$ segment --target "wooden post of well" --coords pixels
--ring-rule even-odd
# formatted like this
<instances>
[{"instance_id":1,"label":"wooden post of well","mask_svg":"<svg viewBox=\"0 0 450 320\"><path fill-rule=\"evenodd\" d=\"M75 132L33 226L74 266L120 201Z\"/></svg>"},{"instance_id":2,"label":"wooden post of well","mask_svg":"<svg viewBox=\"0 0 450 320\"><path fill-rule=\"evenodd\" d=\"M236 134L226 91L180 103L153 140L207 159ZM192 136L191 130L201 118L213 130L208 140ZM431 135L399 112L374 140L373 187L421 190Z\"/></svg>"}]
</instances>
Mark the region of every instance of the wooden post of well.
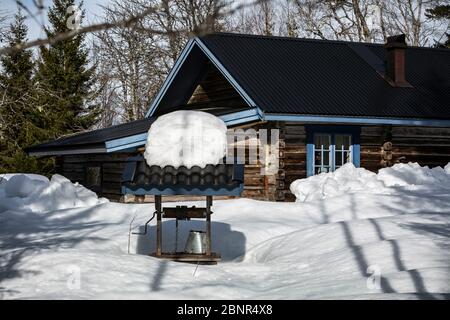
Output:
<instances>
[{"instance_id":1,"label":"wooden post of well","mask_svg":"<svg viewBox=\"0 0 450 320\"><path fill-rule=\"evenodd\" d=\"M207 256L211 256L211 212L212 200L212 196L207 196L206 201L206 235L207 239L206 254Z\"/></svg>"},{"instance_id":2,"label":"wooden post of well","mask_svg":"<svg viewBox=\"0 0 450 320\"><path fill-rule=\"evenodd\" d=\"M162 253L162 206L161 195L155 195L155 209L157 213L157 227L156 248L156 255L161 257Z\"/></svg>"}]
</instances>

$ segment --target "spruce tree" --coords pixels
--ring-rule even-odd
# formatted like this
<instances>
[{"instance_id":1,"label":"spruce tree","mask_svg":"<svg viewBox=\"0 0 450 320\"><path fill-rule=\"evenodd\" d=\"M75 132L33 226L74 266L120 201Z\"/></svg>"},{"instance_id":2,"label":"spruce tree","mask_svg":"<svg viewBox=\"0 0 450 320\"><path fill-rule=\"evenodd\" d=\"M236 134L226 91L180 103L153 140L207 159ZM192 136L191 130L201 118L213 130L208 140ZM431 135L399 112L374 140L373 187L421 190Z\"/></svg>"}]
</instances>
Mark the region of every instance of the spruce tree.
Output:
<instances>
[{"instance_id":1,"label":"spruce tree","mask_svg":"<svg viewBox=\"0 0 450 320\"><path fill-rule=\"evenodd\" d=\"M49 125L55 137L87 129L96 123L99 113L98 107L88 104L92 94L91 88L93 84L95 68L89 65L88 51L84 44L84 35L77 35L48 46L40 46L40 52L41 58L38 64L37 78L40 95L40 103L45 107L50 119ZM53 0L53 6L49 9L48 18L51 26L45 30L49 39L59 34L71 31L69 20L73 17L73 12L67 9L75 4L75 0ZM85 18L83 12L81 19Z\"/></svg>"},{"instance_id":2,"label":"spruce tree","mask_svg":"<svg viewBox=\"0 0 450 320\"><path fill-rule=\"evenodd\" d=\"M43 113L34 105L35 99L33 72L34 66L31 50L18 50L1 56L2 67L0 77L1 98L0 113L1 126L0 139L0 172L30 172L47 173L51 167L49 160L42 160L28 157L24 152L24 148L43 141L48 137L47 131L44 127ZM27 29L25 18L19 10L10 26L5 39L9 47L27 42Z\"/></svg>"}]
</instances>

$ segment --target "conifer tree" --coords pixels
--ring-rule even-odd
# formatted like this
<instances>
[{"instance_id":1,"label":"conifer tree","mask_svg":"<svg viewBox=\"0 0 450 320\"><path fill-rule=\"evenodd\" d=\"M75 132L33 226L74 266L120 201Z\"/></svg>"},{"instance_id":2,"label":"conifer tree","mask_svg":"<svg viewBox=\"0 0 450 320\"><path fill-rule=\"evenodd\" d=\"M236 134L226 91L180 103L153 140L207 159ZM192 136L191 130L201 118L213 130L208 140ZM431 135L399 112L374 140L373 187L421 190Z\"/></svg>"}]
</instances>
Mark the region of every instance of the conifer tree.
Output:
<instances>
[{"instance_id":1,"label":"conifer tree","mask_svg":"<svg viewBox=\"0 0 450 320\"><path fill-rule=\"evenodd\" d=\"M18 50L1 56L0 93L1 93L0 112L1 129L0 134L0 172L31 172L46 173L51 169L50 161L32 158L28 157L24 152L24 148L43 141L48 137L47 131L44 127L45 123L43 114L35 104L35 97L33 73L34 67L31 50ZM28 29L25 23L25 18L19 10L10 26L5 38L7 45L12 46L26 42Z\"/></svg>"},{"instance_id":2,"label":"conifer tree","mask_svg":"<svg viewBox=\"0 0 450 320\"><path fill-rule=\"evenodd\" d=\"M95 68L89 65L88 51L84 44L84 35L78 35L47 46L40 46L40 53L41 57L38 66L37 78L40 95L40 103L45 107L50 119L50 126L55 138L67 134L87 129L96 123L99 113L98 107L89 104L92 94L92 90ZM53 0L53 6L49 9L48 16L50 27L46 29L47 36L51 38L58 34L68 32L76 28L75 13L72 7L76 4L74 0ZM82 12L79 23L83 22L84 12Z\"/></svg>"}]
</instances>

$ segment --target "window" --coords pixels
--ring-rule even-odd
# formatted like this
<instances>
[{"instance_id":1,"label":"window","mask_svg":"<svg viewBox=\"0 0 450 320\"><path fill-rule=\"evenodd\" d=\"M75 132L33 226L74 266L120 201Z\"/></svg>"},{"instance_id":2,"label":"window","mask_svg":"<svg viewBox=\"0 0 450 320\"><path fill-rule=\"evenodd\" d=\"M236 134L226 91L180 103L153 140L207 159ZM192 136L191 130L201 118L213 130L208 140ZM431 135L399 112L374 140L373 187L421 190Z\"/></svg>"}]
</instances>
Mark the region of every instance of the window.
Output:
<instances>
[{"instance_id":1,"label":"window","mask_svg":"<svg viewBox=\"0 0 450 320\"><path fill-rule=\"evenodd\" d=\"M86 168L85 186L93 190L98 190L101 188L102 182L102 171L100 166L90 166Z\"/></svg>"},{"instance_id":2,"label":"window","mask_svg":"<svg viewBox=\"0 0 450 320\"><path fill-rule=\"evenodd\" d=\"M331 164L332 160L331 155L332 150L331 149L331 141L332 136L328 134L323 134L319 133L314 135L314 159L313 157L314 163L313 165L314 169L314 174L317 174L331 171Z\"/></svg>"},{"instance_id":3,"label":"window","mask_svg":"<svg viewBox=\"0 0 450 320\"><path fill-rule=\"evenodd\" d=\"M318 126L307 126L307 176L334 171L346 163L350 162L359 167L359 141L360 127L328 126Z\"/></svg>"}]
</instances>

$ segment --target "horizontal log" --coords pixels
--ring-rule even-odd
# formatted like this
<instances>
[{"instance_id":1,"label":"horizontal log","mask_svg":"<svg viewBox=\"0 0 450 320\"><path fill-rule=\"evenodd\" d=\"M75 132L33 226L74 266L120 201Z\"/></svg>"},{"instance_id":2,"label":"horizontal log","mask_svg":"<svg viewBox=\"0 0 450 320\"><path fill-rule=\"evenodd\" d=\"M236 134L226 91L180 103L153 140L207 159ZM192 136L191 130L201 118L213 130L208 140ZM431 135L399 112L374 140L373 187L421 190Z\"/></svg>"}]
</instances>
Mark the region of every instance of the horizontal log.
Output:
<instances>
[{"instance_id":1,"label":"horizontal log","mask_svg":"<svg viewBox=\"0 0 450 320\"><path fill-rule=\"evenodd\" d=\"M285 163L287 164L284 167L285 170L287 174L293 170L306 170L306 161L302 161L300 162Z\"/></svg>"},{"instance_id":2,"label":"horizontal log","mask_svg":"<svg viewBox=\"0 0 450 320\"><path fill-rule=\"evenodd\" d=\"M450 146L450 137L397 137L393 137L392 140L393 146L409 146L413 147L426 146Z\"/></svg>"},{"instance_id":3,"label":"horizontal log","mask_svg":"<svg viewBox=\"0 0 450 320\"><path fill-rule=\"evenodd\" d=\"M102 179L103 182L121 182L121 179L122 175L120 174L112 174L103 172Z\"/></svg>"},{"instance_id":4,"label":"horizontal log","mask_svg":"<svg viewBox=\"0 0 450 320\"><path fill-rule=\"evenodd\" d=\"M99 162L122 162L127 160L131 155L132 154L128 154L117 153L113 154L84 155L64 156L64 163L72 163Z\"/></svg>"},{"instance_id":5,"label":"horizontal log","mask_svg":"<svg viewBox=\"0 0 450 320\"><path fill-rule=\"evenodd\" d=\"M121 188L115 188L102 186L101 191L102 194L121 194Z\"/></svg>"},{"instance_id":6,"label":"horizontal log","mask_svg":"<svg viewBox=\"0 0 450 320\"><path fill-rule=\"evenodd\" d=\"M117 202L121 202L123 195L118 193L105 193L103 192L99 194L99 196L104 197L110 200L110 201Z\"/></svg>"},{"instance_id":7,"label":"horizontal log","mask_svg":"<svg viewBox=\"0 0 450 320\"><path fill-rule=\"evenodd\" d=\"M306 177L306 169L304 170L291 170L286 173L285 178L285 179L289 179L291 177Z\"/></svg>"},{"instance_id":8,"label":"horizontal log","mask_svg":"<svg viewBox=\"0 0 450 320\"><path fill-rule=\"evenodd\" d=\"M103 175L104 174L116 175L121 176L124 170L124 168L102 168Z\"/></svg>"},{"instance_id":9,"label":"horizontal log","mask_svg":"<svg viewBox=\"0 0 450 320\"><path fill-rule=\"evenodd\" d=\"M121 169L125 167L127 162L119 161L106 161L102 163L102 168L105 170L112 170Z\"/></svg>"},{"instance_id":10,"label":"horizontal log","mask_svg":"<svg viewBox=\"0 0 450 320\"><path fill-rule=\"evenodd\" d=\"M379 126L362 126L361 129L361 136L380 136L384 133L385 129L383 127Z\"/></svg>"},{"instance_id":11,"label":"horizontal log","mask_svg":"<svg viewBox=\"0 0 450 320\"><path fill-rule=\"evenodd\" d=\"M265 190L264 185L254 186L248 186L244 185L244 190L248 190L253 191L258 190L263 191Z\"/></svg>"},{"instance_id":12,"label":"horizontal log","mask_svg":"<svg viewBox=\"0 0 450 320\"><path fill-rule=\"evenodd\" d=\"M393 146L392 150L391 151L395 153L403 153L411 155L418 155L422 154L450 156L450 146L448 147L435 147L431 146L409 147L401 147Z\"/></svg>"},{"instance_id":13,"label":"horizontal log","mask_svg":"<svg viewBox=\"0 0 450 320\"><path fill-rule=\"evenodd\" d=\"M261 177L255 176L245 176L244 179L244 185L248 186L253 185L258 186L263 184L263 181Z\"/></svg>"},{"instance_id":14,"label":"horizontal log","mask_svg":"<svg viewBox=\"0 0 450 320\"><path fill-rule=\"evenodd\" d=\"M68 172L64 172L64 176L68 179L73 182L78 182L82 184L84 183L85 175L84 173Z\"/></svg>"},{"instance_id":15,"label":"horizontal log","mask_svg":"<svg viewBox=\"0 0 450 320\"><path fill-rule=\"evenodd\" d=\"M450 136L450 128L442 127L411 127L397 126L393 126L392 129L392 135L395 136L411 136L409 137L416 136Z\"/></svg>"},{"instance_id":16,"label":"horizontal log","mask_svg":"<svg viewBox=\"0 0 450 320\"><path fill-rule=\"evenodd\" d=\"M407 155L399 153L393 153L393 161L410 162L417 162L422 165L437 164L442 165L446 165L450 160L449 156L424 155L414 155L416 156Z\"/></svg>"},{"instance_id":17,"label":"horizontal log","mask_svg":"<svg viewBox=\"0 0 450 320\"><path fill-rule=\"evenodd\" d=\"M119 190L121 190L121 183L116 181L102 181L102 188L105 187L114 189Z\"/></svg>"},{"instance_id":18,"label":"horizontal log","mask_svg":"<svg viewBox=\"0 0 450 320\"><path fill-rule=\"evenodd\" d=\"M68 166L65 166L62 168L63 172L68 173L85 173L87 166L79 165L72 165Z\"/></svg>"},{"instance_id":19,"label":"horizontal log","mask_svg":"<svg viewBox=\"0 0 450 320\"><path fill-rule=\"evenodd\" d=\"M173 207L164 207L163 209L164 215L163 213L163 218L175 218L179 219L194 218L206 218L206 210L205 208Z\"/></svg>"},{"instance_id":20,"label":"horizontal log","mask_svg":"<svg viewBox=\"0 0 450 320\"><path fill-rule=\"evenodd\" d=\"M307 146L299 146L301 147L293 146L288 146L282 150L285 152L283 153L287 154L291 154L298 155L298 154L302 155L306 155L307 152L306 147Z\"/></svg>"}]
</instances>

